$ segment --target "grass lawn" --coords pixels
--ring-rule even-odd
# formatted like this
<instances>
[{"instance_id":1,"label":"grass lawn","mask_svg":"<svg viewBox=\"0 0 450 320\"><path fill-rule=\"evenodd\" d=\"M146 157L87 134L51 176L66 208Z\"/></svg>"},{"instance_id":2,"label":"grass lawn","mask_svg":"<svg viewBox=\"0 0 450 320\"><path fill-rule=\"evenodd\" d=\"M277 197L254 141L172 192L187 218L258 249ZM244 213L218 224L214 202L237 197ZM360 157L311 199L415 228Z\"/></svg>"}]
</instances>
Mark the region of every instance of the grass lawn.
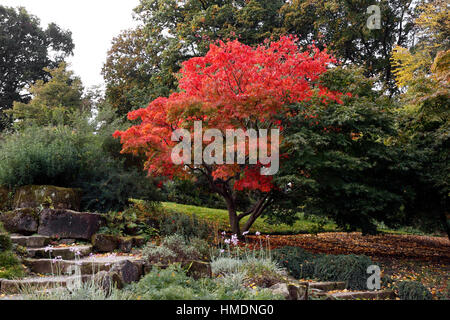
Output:
<instances>
[{"instance_id":1,"label":"grass lawn","mask_svg":"<svg viewBox=\"0 0 450 320\"><path fill-rule=\"evenodd\" d=\"M189 215L195 214L199 218L218 223L220 230L231 231L229 224L228 214L227 210L219 209L215 209L190 205L186 205L169 202L163 202L162 204L165 209L169 211L177 212ZM299 219L291 226L284 224L273 225L266 222L264 217L258 219L251 228L250 233L254 233L257 231L268 234L290 234L313 233L318 231L318 223L299 216ZM320 232L333 232L338 230L334 223L326 223ZM247 217L241 220L241 226L247 221Z\"/></svg>"},{"instance_id":2,"label":"grass lawn","mask_svg":"<svg viewBox=\"0 0 450 320\"><path fill-rule=\"evenodd\" d=\"M298 234L324 232L333 232L340 231L334 222L327 222L323 227L324 228L320 230L318 222L305 218L300 212L299 218L292 226L285 224L276 224L278 225L269 224L263 217L258 219L253 225L250 230L250 233L254 233L257 231L268 234ZM162 202L162 207L169 211L181 213L189 215L195 214L199 218L218 223L219 230L231 231L229 224L228 214L227 210L202 207L190 205L179 204L171 202ZM426 234L412 228L406 227L395 230L390 229L383 225L378 225L378 231L382 233L405 235L424 235L441 236L438 234ZM247 217L240 221L242 226L247 221Z\"/></svg>"}]
</instances>

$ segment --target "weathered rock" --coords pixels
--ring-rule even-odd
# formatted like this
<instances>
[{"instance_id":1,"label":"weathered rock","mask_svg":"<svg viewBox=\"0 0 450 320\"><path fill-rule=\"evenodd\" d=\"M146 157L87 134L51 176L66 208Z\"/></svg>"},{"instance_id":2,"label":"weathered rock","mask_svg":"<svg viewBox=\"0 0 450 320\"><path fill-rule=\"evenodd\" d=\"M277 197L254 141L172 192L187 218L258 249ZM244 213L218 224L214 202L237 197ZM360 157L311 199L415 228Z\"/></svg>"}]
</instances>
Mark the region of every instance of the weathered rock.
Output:
<instances>
[{"instance_id":1,"label":"weathered rock","mask_svg":"<svg viewBox=\"0 0 450 320\"><path fill-rule=\"evenodd\" d=\"M27 208L17 209L13 211L7 212L0 215L0 220L3 224L6 230L11 233L30 234L36 233L38 229L39 224L38 223L38 214L35 209Z\"/></svg>"},{"instance_id":2,"label":"weathered rock","mask_svg":"<svg viewBox=\"0 0 450 320\"><path fill-rule=\"evenodd\" d=\"M65 287L77 281L85 282L91 279L91 276L84 276L80 277L70 276L52 276L48 277L43 277L29 278L17 280L1 280L0 287L0 294L17 294L22 292L23 290L28 291L37 290L49 290L62 287Z\"/></svg>"},{"instance_id":3,"label":"weathered rock","mask_svg":"<svg viewBox=\"0 0 450 320\"><path fill-rule=\"evenodd\" d=\"M325 291L340 290L344 290L346 287L346 283L344 282L312 282L308 284L309 286L309 288L319 289Z\"/></svg>"},{"instance_id":4,"label":"weathered rock","mask_svg":"<svg viewBox=\"0 0 450 320\"><path fill-rule=\"evenodd\" d=\"M111 252L115 250L119 247L119 238L113 235L99 234L95 234L94 236L93 234L91 241L93 245L94 249L95 252L99 252L102 253L107 252Z\"/></svg>"},{"instance_id":5,"label":"weathered rock","mask_svg":"<svg viewBox=\"0 0 450 320\"><path fill-rule=\"evenodd\" d=\"M353 299L351 300L358 299L382 300L388 299L392 299L395 297L395 293L393 291L389 290L381 290L379 291L368 291L346 292L339 292L331 294L330 296L335 299L346 299L344 300Z\"/></svg>"},{"instance_id":6,"label":"weathered rock","mask_svg":"<svg viewBox=\"0 0 450 320\"><path fill-rule=\"evenodd\" d=\"M44 247L50 242L50 238L45 236L38 236L40 235L34 236L26 236L12 235L11 238L12 242L20 246L31 248L35 248Z\"/></svg>"},{"instance_id":7,"label":"weathered rock","mask_svg":"<svg viewBox=\"0 0 450 320\"><path fill-rule=\"evenodd\" d=\"M142 275L142 268L136 264L128 260L124 260L116 263L113 266L110 270L110 272L114 273L114 272L118 274L124 284L128 284L130 283L139 281Z\"/></svg>"},{"instance_id":8,"label":"weathered rock","mask_svg":"<svg viewBox=\"0 0 450 320\"><path fill-rule=\"evenodd\" d=\"M46 207L52 207L56 209L66 209L78 211L80 208L81 191L77 189L64 188L53 186L38 186L33 185L29 186L25 186L18 189L15 194L14 201L14 208L36 208L41 206Z\"/></svg>"},{"instance_id":9,"label":"weathered rock","mask_svg":"<svg viewBox=\"0 0 450 320\"><path fill-rule=\"evenodd\" d=\"M122 252L126 253L130 253L132 249L133 245L133 238L127 237L121 237L119 241L119 250Z\"/></svg>"},{"instance_id":10,"label":"weathered rock","mask_svg":"<svg viewBox=\"0 0 450 320\"><path fill-rule=\"evenodd\" d=\"M133 242L133 247L140 247L144 246L146 242L144 237L140 236L134 236L133 238L132 236Z\"/></svg>"},{"instance_id":11,"label":"weathered rock","mask_svg":"<svg viewBox=\"0 0 450 320\"><path fill-rule=\"evenodd\" d=\"M190 261L183 263L183 267L187 268L187 275L197 280L201 278L208 278L212 277L212 272L210 263L199 261Z\"/></svg>"},{"instance_id":12,"label":"weathered rock","mask_svg":"<svg viewBox=\"0 0 450 320\"><path fill-rule=\"evenodd\" d=\"M142 261L124 256L112 256L110 257L101 255L103 256L92 256L75 260L65 260L53 261L53 259L34 259L26 258L22 260L23 264L29 268L31 272L39 274L50 274L54 273L67 274L72 270L79 268L80 275L88 275L95 274L101 271L109 271L114 265L116 263L123 260L130 260L134 265L135 263L141 272L142 268Z\"/></svg>"},{"instance_id":13,"label":"weathered rock","mask_svg":"<svg viewBox=\"0 0 450 320\"><path fill-rule=\"evenodd\" d=\"M28 257L33 258L49 258L51 255L51 258L60 257L64 260L71 260L75 259L75 255L77 254L81 257L86 256L90 254L92 250L92 246L88 245L82 246L61 247L37 248L28 248L26 249Z\"/></svg>"},{"instance_id":14,"label":"weathered rock","mask_svg":"<svg viewBox=\"0 0 450 320\"><path fill-rule=\"evenodd\" d=\"M105 271L101 271L94 275L93 280L96 285L100 287L106 292L110 292L113 288L122 289L124 285L118 273L109 271L109 272Z\"/></svg>"},{"instance_id":15,"label":"weathered rock","mask_svg":"<svg viewBox=\"0 0 450 320\"><path fill-rule=\"evenodd\" d=\"M68 238L88 240L99 230L102 222L102 218L99 214L89 213L84 213L67 210L45 209L41 212L38 234L56 238Z\"/></svg>"},{"instance_id":16,"label":"weathered rock","mask_svg":"<svg viewBox=\"0 0 450 320\"><path fill-rule=\"evenodd\" d=\"M285 283L278 283L268 288L275 294L279 294L285 297L286 300L307 300L307 296L308 290L306 286L298 286L298 287L294 285Z\"/></svg>"},{"instance_id":17,"label":"weathered rock","mask_svg":"<svg viewBox=\"0 0 450 320\"><path fill-rule=\"evenodd\" d=\"M59 244L68 245L72 245L76 243L76 239L62 239L58 241Z\"/></svg>"}]
</instances>

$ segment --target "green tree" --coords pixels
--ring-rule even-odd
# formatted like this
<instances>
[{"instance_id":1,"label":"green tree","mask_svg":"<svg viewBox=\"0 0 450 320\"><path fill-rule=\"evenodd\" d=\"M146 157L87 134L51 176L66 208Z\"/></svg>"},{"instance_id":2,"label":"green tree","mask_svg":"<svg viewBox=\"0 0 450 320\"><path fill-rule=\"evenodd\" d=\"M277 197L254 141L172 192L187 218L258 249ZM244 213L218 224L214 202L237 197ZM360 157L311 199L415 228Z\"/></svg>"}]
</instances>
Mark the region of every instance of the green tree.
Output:
<instances>
[{"instance_id":1,"label":"green tree","mask_svg":"<svg viewBox=\"0 0 450 320\"><path fill-rule=\"evenodd\" d=\"M83 104L83 87L80 79L74 76L73 72L68 70L65 63L61 63L57 68L53 69L44 68L50 74L51 78L47 83L42 80L37 80L34 84L30 84L29 92L34 96L28 103L14 102L12 109L4 112L11 115L17 127L22 128L32 125L36 125L41 126L53 124L67 124L72 119L71 115L77 111L81 111Z\"/></svg>"},{"instance_id":2,"label":"green tree","mask_svg":"<svg viewBox=\"0 0 450 320\"><path fill-rule=\"evenodd\" d=\"M0 107L0 131L9 125L10 121L3 112L11 108L14 101L22 102L26 102L30 99L30 95L25 89L28 84L37 80L47 81L51 75L43 68L54 68L69 55L72 54L74 47L70 31L63 30L54 23L49 24L46 30L41 28L39 19L35 16L31 15L23 8L16 9L8 7L0 6L0 58Z\"/></svg>"},{"instance_id":3,"label":"green tree","mask_svg":"<svg viewBox=\"0 0 450 320\"><path fill-rule=\"evenodd\" d=\"M434 229L439 221L450 239L450 217L448 209L450 190L449 186L450 176L450 143L449 139L450 117L449 107L450 93L450 46L449 37L450 15L447 1L439 0L432 0L418 7L420 15L416 19L418 39L417 43L411 48L396 47L393 53L392 62L398 85L403 89L403 94L399 97L403 105L398 111L400 137L395 142L406 147L414 160L415 174L408 182L416 195L406 206L410 221L414 220L421 227L427 229Z\"/></svg>"},{"instance_id":4,"label":"green tree","mask_svg":"<svg viewBox=\"0 0 450 320\"><path fill-rule=\"evenodd\" d=\"M362 75L362 70L336 68L329 71L322 77L322 81L329 89L350 92L353 97L346 97L343 104L333 103L326 103L316 100L291 106L290 116L283 118L286 129L282 149L289 161L281 167L277 180L288 187L278 193L282 200L274 208L281 214L302 210L307 214L320 215L332 218L341 228L351 231L359 228L366 234L376 232L375 221L382 221L393 225L402 220L404 198L411 196L401 183L403 177L408 175L407 159L402 159L402 151L398 148L389 146L388 141L396 134L391 102L388 98L373 89L374 83Z\"/></svg>"},{"instance_id":5,"label":"green tree","mask_svg":"<svg viewBox=\"0 0 450 320\"><path fill-rule=\"evenodd\" d=\"M395 0L383 1L361 0L333 0L329 1L315 0L294 0L286 3L281 12L284 18L284 27L286 32L298 35L306 42L316 41L319 45L327 45L330 51L344 63L362 66L367 77L380 76L381 83L388 89L394 91L396 86L394 81L390 64L390 58L392 50L396 45L409 46L414 31L415 1L411 0ZM371 4L380 6L381 22L381 28L372 30L367 27L367 21L370 15L366 11Z\"/></svg>"}]
</instances>

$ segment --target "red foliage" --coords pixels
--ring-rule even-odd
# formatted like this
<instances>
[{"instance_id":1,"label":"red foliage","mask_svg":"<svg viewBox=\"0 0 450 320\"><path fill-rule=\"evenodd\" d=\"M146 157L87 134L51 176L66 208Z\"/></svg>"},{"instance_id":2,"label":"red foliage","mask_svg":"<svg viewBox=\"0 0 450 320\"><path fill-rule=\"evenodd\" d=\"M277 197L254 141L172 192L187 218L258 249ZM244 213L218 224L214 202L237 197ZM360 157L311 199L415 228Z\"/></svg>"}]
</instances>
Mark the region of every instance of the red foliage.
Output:
<instances>
[{"instance_id":1,"label":"red foliage","mask_svg":"<svg viewBox=\"0 0 450 320\"><path fill-rule=\"evenodd\" d=\"M318 96L324 101L330 100L340 101L341 93L331 92L318 83L319 76L326 71L328 64L337 62L329 54L312 46L302 53L299 49L297 39L293 37L283 37L278 41L265 43L254 48L243 44L238 41L220 42L211 45L208 53L203 57L193 58L183 63L179 81L179 92L173 94L168 98L159 98L150 103L149 107L128 113L128 119L133 120L140 118L142 122L122 132L118 131L113 136L121 138L124 153L144 153L148 160L145 165L150 175L168 177L185 176L189 173L181 166L174 165L171 160L171 150L177 143L170 140L173 131L179 128L192 129L195 120L203 120L203 130L214 128L221 130L255 127L262 128L280 128L280 123L274 119L277 114L284 114L285 106L291 103L310 100L313 96ZM216 179L224 179L241 174L242 179L235 184L235 188L258 189L265 192L270 190L273 186L269 177L261 176L255 168L224 164L214 166L211 174Z\"/></svg>"}]
</instances>

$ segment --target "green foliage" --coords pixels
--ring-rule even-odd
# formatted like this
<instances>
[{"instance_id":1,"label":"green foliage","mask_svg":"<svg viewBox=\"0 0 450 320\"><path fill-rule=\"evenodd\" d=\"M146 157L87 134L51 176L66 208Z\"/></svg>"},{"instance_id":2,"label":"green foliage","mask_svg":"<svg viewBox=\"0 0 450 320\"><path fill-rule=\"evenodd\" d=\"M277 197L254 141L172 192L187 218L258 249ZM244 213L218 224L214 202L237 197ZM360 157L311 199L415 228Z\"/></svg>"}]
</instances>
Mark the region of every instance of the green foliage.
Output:
<instances>
[{"instance_id":1,"label":"green foliage","mask_svg":"<svg viewBox=\"0 0 450 320\"><path fill-rule=\"evenodd\" d=\"M29 90L33 97L29 103L15 102L12 109L5 113L11 114L16 128L22 128L33 125L37 125L42 126L47 125L68 124L73 118L72 114L82 109L83 105L82 94L83 96L83 89L80 78L74 77L73 72L67 70L65 63L61 63L57 68L44 70L50 74L51 79L47 82L40 80L31 85Z\"/></svg>"},{"instance_id":2,"label":"green foliage","mask_svg":"<svg viewBox=\"0 0 450 320\"><path fill-rule=\"evenodd\" d=\"M358 70L335 68L324 75L321 80L324 86L332 90L351 93L353 97L343 97L343 104L317 101L312 101L292 106L289 117L283 118L286 128L281 152L289 155L289 159L275 178L280 185L291 185L280 197L279 208L293 209L301 207L306 215L320 215L333 219L343 230L353 230L360 228L365 235L377 232L374 220L382 221L391 226L400 220L405 199L412 194L402 186L402 178L410 174L401 149L387 143L396 133L391 101L380 93L373 90L373 81L364 78Z\"/></svg>"},{"instance_id":3,"label":"green foliage","mask_svg":"<svg viewBox=\"0 0 450 320\"><path fill-rule=\"evenodd\" d=\"M51 185L80 188L83 190L82 205L83 210L106 212L113 210L121 210L128 205L128 199L133 197L148 200L156 200L158 196L155 185L150 180L145 178L145 173L136 167L129 159L119 157L120 144L111 137L114 130L124 124L114 118L114 114L106 105L99 113L93 122L91 112L75 114L71 126L50 126L42 127L32 126L20 131L4 136L4 140L0 144L0 184L15 187L26 185Z\"/></svg>"},{"instance_id":4,"label":"green foliage","mask_svg":"<svg viewBox=\"0 0 450 320\"><path fill-rule=\"evenodd\" d=\"M432 300L432 295L428 289L421 283L417 281L401 281L398 285L398 294L401 300Z\"/></svg>"},{"instance_id":5,"label":"green foliage","mask_svg":"<svg viewBox=\"0 0 450 320\"><path fill-rule=\"evenodd\" d=\"M137 212L135 211L133 206L132 206L121 212L113 211L103 214L105 218L105 224L99 231L99 233L114 235L119 236L134 235L138 235L143 237L147 241L158 234L158 230L151 226L145 218L138 216Z\"/></svg>"},{"instance_id":6,"label":"green foliage","mask_svg":"<svg viewBox=\"0 0 450 320\"><path fill-rule=\"evenodd\" d=\"M68 186L77 176L81 168L82 162L79 156L85 152L86 144L91 141L86 141L86 134L79 132L75 132L71 129L63 126L59 127L49 127L41 128L33 126L7 136L0 144L0 184L16 187L27 185L49 185Z\"/></svg>"},{"instance_id":7,"label":"green foliage","mask_svg":"<svg viewBox=\"0 0 450 320\"><path fill-rule=\"evenodd\" d=\"M355 290L367 290L367 268L373 264L369 257L352 255L324 255L314 260L315 269L314 267L314 277L324 281L342 281L346 282L347 288Z\"/></svg>"},{"instance_id":8,"label":"green foliage","mask_svg":"<svg viewBox=\"0 0 450 320\"><path fill-rule=\"evenodd\" d=\"M367 267L374 264L367 256L347 255L337 255L315 254L310 253L298 247L284 247L273 250L273 256L293 277L305 279L317 279L323 281L345 281L348 289L363 290L367 289Z\"/></svg>"},{"instance_id":9,"label":"green foliage","mask_svg":"<svg viewBox=\"0 0 450 320\"><path fill-rule=\"evenodd\" d=\"M24 272L23 268L20 263L19 259L16 257L12 251L0 251L0 278L6 279L10 279L19 278L24 276Z\"/></svg>"},{"instance_id":10,"label":"green foliage","mask_svg":"<svg viewBox=\"0 0 450 320\"><path fill-rule=\"evenodd\" d=\"M284 281L285 275L284 270L280 267L276 261L269 258L263 258L251 256L246 257L237 258L227 257L219 257L213 260L211 264L212 271L214 275L225 279L224 281L236 280L237 277L240 278L240 283L243 283L249 286L257 286L263 288L267 288L277 283Z\"/></svg>"},{"instance_id":11,"label":"green foliage","mask_svg":"<svg viewBox=\"0 0 450 320\"><path fill-rule=\"evenodd\" d=\"M316 255L310 253L299 247L294 247L287 246L275 249L271 252L275 260L278 261L281 266L287 269L292 276L297 279L303 278L314 277L314 264L313 262L316 257Z\"/></svg>"},{"instance_id":12,"label":"green foliage","mask_svg":"<svg viewBox=\"0 0 450 320\"><path fill-rule=\"evenodd\" d=\"M169 236L163 239L160 245L152 244L148 244L143 250L143 256L145 260L153 264L160 264L165 265L192 260L209 260L209 253L205 248L209 247L206 241L198 239L187 242L186 238L181 235L175 234L176 235Z\"/></svg>"},{"instance_id":13,"label":"green foliage","mask_svg":"<svg viewBox=\"0 0 450 320\"><path fill-rule=\"evenodd\" d=\"M0 251L6 251L11 250L12 246L12 243L10 238L8 234L4 233L0 227Z\"/></svg>"},{"instance_id":14,"label":"green foliage","mask_svg":"<svg viewBox=\"0 0 450 320\"><path fill-rule=\"evenodd\" d=\"M199 219L194 213L191 217L182 213L168 213L170 214L165 214L160 217L160 234L164 236L175 234L180 235L188 239L195 238L208 239L214 236L214 230L212 226L209 222Z\"/></svg>"},{"instance_id":15,"label":"green foliage","mask_svg":"<svg viewBox=\"0 0 450 320\"><path fill-rule=\"evenodd\" d=\"M71 32L62 29L52 22L45 30L41 28L39 19L26 11L23 7L18 9L2 6L0 6L0 56L6 57L0 61L0 94L0 131L9 126L12 120L2 112L12 107L14 101L22 102L26 103L30 98L29 94L24 94L24 90L27 85L37 80L47 81L49 78L49 73L44 68L54 68L66 57L72 53L74 48Z\"/></svg>"},{"instance_id":16,"label":"green foliage","mask_svg":"<svg viewBox=\"0 0 450 320\"><path fill-rule=\"evenodd\" d=\"M249 289L243 286L242 282L234 281L229 281L229 278L210 279L206 278L195 280L187 276L183 269L176 265L173 265L163 270L155 268L138 283L132 285L126 289L145 300L260 300L268 300L281 299L282 297L273 294L267 289L262 289L258 291Z\"/></svg>"}]
</instances>

